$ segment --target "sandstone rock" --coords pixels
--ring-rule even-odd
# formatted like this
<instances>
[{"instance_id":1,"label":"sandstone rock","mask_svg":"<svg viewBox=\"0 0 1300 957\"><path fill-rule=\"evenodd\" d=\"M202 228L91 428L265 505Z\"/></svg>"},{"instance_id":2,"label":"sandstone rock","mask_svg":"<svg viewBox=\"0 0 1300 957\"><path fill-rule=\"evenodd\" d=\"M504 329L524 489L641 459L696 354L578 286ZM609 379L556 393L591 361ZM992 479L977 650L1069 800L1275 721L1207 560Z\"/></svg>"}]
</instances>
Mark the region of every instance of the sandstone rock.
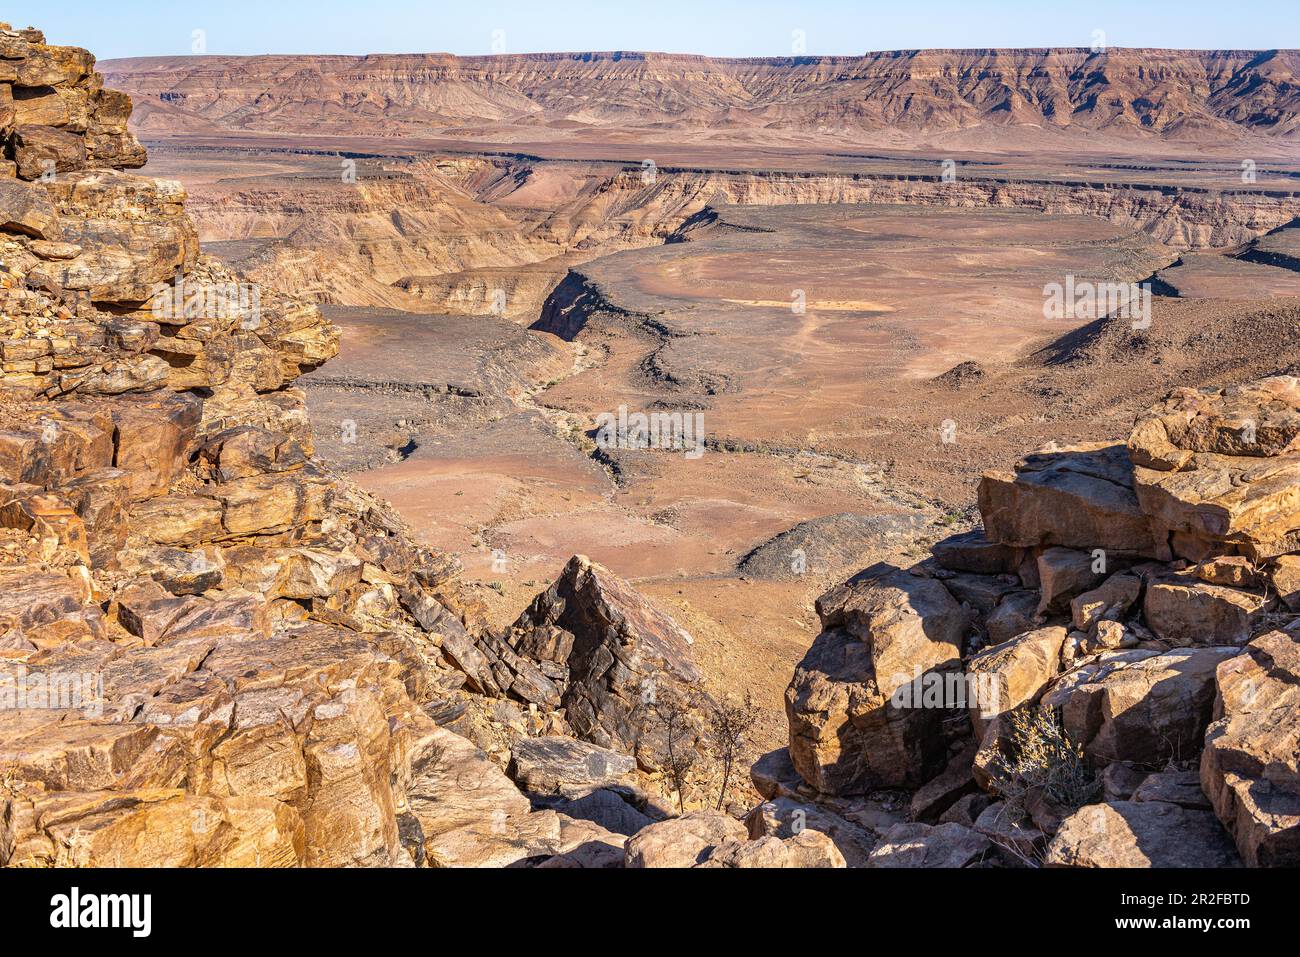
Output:
<instances>
[{"instance_id":1,"label":"sandstone rock","mask_svg":"<svg viewBox=\"0 0 1300 957\"><path fill-rule=\"evenodd\" d=\"M1240 867L1240 861L1231 842L1212 814L1161 802L1120 802L1112 804L1094 804L1082 808L1065 821L1047 848L1046 864L1053 867Z\"/></svg>"},{"instance_id":2,"label":"sandstone rock","mask_svg":"<svg viewBox=\"0 0 1300 957\"><path fill-rule=\"evenodd\" d=\"M910 812L913 820L932 824L950 807L963 796L975 790L976 786L971 769L977 747L973 744L952 758L943 772L925 784L913 794L910 804Z\"/></svg>"},{"instance_id":3,"label":"sandstone rock","mask_svg":"<svg viewBox=\"0 0 1300 957\"><path fill-rule=\"evenodd\" d=\"M1210 584L1243 588L1256 588L1261 582L1253 562L1242 556L1219 556L1201 562L1196 569L1196 575L1202 581Z\"/></svg>"},{"instance_id":4,"label":"sandstone rock","mask_svg":"<svg viewBox=\"0 0 1300 957\"><path fill-rule=\"evenodd\" d=\"M1148 584L1143 605L1145 621L1157 637L1175 646L1208 645L1241 645L1248 641L1272 605L1263 594L1201 582L1190 571L1159 577Z\"/></svg>"},{"instance_id":5,"label":"sandstone rock","mask_svg":"<svg viewBox=\"0 0 1300 957\"><path fill-rule=\"evenodd\" d=\"M843 868L847 866L844 858L829 837L814 830L806 830L785 840L769 836L752 841L730 841L714 849L700 866L734 868Z\"/></svg>"},{"instance_id":6,"label":"sandstone rock","mask_svg":"<svg viewBox=\"0 0 1300 957\"><path fill-rule=\"evenodd\" d=\"M13 157L17 165L18 176L25 180L49 179L55 175L83 169L88 161L83 139L72 132L42 125L24 125L16 127L13 136Z\"/></svg>"},{"instance_id":7,"label":"sandstone rock","mask_svg":"<svg viewBox=\"0 0 1300 957\"><path fill-rule=\"evenodd\" d=\"M635 770L635 760L630 756L566 737L551 736L539 738L523 738L511 748L511 762L508 773L522 790L543 794L556 793L576 789L586 790L623 781Z\"/></svg>"},{"instance_id":8,"label":"sandstone rock","mask_svg":"<svg viewBox=\"0 0 1300 957\"><path fill-rule=\"evenodd\" d=\"M1206 733L1200 768L1200 782L1220 821L1233 837L1243 860L1250 866L1295 866L1300 860L1300 753L1294 718L1300 711L1300 640L1286 631L1274 631L1253 640L1241 654L1225 661L1218 667L1215 720Z\"/></svg>"},{"instance_id":9,"label":"sandstone rock","mask_svg":"<svg viewBox=\"0 0 1300 957\"><path fill-rule=\"evenodd\" d=\"M637 800L638 794L628 789L598 788L580 796L566 800L556 806L556 810L566 817L574 820L590 822L613 834L620 835L633 835L663 817L651 807ZM622 862L623 840L618 841L620 867Z\"/></svg>"},{"instance_id":10,"label":"sandstone rock","mask_svg":"<svg viewBox=\"0 0 1300 957\"><path fill-rule=\"evenodd\" d=\"M1269 584L1287 608L1293 612L1300 612L1300 556L1284 555L1275 559L1269 568L1268 575Z\"/></svg>"},{"instance_id":11,"label":"sandstone rock","mask_svg":"<svg viewBox=\"0 0 1300 957\"><path fill-rule=\"evenodd\" d=\"M1023 590L1012 592L1006 595L986 618L984 623L989 643L995 646L1034 629L1043 623L1038 613L1038 608L1040 597L1036 591Z\"/></svg>"},{"instance_id":12,"label":"sandstone rock","mask_svg":"<svg viewBox=\"0 0 1300 957\"><path fill-rule=\"evenodd\" d=\"M1027 633L1000 645L987 649L972 657L967 664L968 684L973 690L975 698L970 707L971 720L977 737L983 738L992 720L1027 703L1035 702L1060 670L1061 649L1066 637L1065 628L1049 627Z\"/></svg>"},{"instance_id":13,"label":"sandstone rock","mask_svg":"<svg viewBox=\"0 0 1300 957\"><path fill-rule=\"evenodd\" d=\"M1132 800L1137 802L1150 801L1160 801L1177 805L1190 810L1212 811L1211 803L1200 786L1199 774L1196 770L1186 771L1172 770L1148 774L1133 792Z\"/></svg>"},{"instance_id":14,"label":"sandstone rock","mask_svg":"<svg viewBox=\"0 0 1300 957\"><path fill-rule=\"evenodd\" d=\"M770 837L788 840L809 829L819 832L830 840L849 867L864 867L878 841L870 829L825 806L786 797L779 797L765 802L750 812L746 820L750 839Z\"/></svg>"},{"instance_id":15,"label":"sandstone rock","mask_svg":"<svg viewBox=\"0 0 1300 957\"><path fill-rule=\"evenodd\" d=\"M1079 595L1071 600L1071 612L1073 625L1078 630L1087 631L1095 626L1100 620L1123 621L1141 593L1142 582L1138 576L1126 572L1113 575L1097 588Z\"/></svg>"},{"instance_id":16,"label":"sandstone rock","mask_svg":"<svg viewBox=\"0 0 1300 957\"><path fill-rule=\"evenodd\" d=\"M1021 550L989 540L982 529L975 530L951 536L936 543L931 549L936 561L944 568L956 571L988 575L1014 573L1021 559Z\"/></svg>"},{"instance_id":17,"label":"sandstone rock","mask_svg":"<svg viewBox=\"0 0 1300 957\"><path fill-rule=\"evenodd\" d=\"M1007 851L1013 859L1025 863L1035 863L1041 859L1047 842L1047 835L1037 827L1035 822L1006 802L993 802L982 811L973 826L973 830L987 838L997 847Z\"/></svg>"},{"instance_id":18,"label":"sandstone rock","mask_svg":"<svg viewBox=\"0 0 1300 957\"><path fill-rule=\"evenodd\" d=\"M1074 597L1095 587L1105 579L1105 556L1062 548L1047 548L1038 558L1038 571L1041 594L1039 606L1039 614L1068 608Z\"/></svg>"},{"instance_id":19,"label":"sandstone rock","mask_svg":"<svg viewBox=\"0 0 1300 957\"><path fill-rule=\"evenodd\" d=\"M947 754L940 724L945 709L923 706L922 675L956 669L966 625L965 613L941 584L888 566L869 570L822 596L817 603L824 629L797 668L785 697L790 729L790 755L800 775L816 790L828 793L852 793L880 786L916 786L943 768ZM901 688L904 692L897 703L891 700Z\"/></svg>"},{"instance_id":20,"label":"sandstone rock","mask_svg":"<svg viewBox=\"0 0 1300 957\"><path fill-rule=\"evenodd\" d=\"M750 777L756 791L764 798L769 800L779 797L793 797L804 783L794 766L787 748L781 748L765 753L750 767Z\"/></svg>"},{"instance_id":21,"label":"sandstone rock","mask_svg":"<svg viewBox=\"0 0 1300 957\"><path fill-rule=\"evenodd\" d=\"M1300 384L1294 377L1280 376L1226 389L1178 389L1138 419L1129 442L1135 467L1134 480L1138 497L1159 536L1179 535L1183 541L1208 543L1201 550L1236 550L1257 561L1293 551L1300 540L1299 454L1292 435L1300 400Z\"/></svg>"},{"instance_id":22,"label":"sandstone rock","mask_svg":"<svg viewBox=\"0 0 1300 957\"><path fill-rule=\"evenodd\" d=\"M1035 453L1018 463L1015 474L989 473L982 478L977 496L988 539L1008 546L1031 547L1057 546L1078 549L1100 548L1113 555L1153 555L1153 540L1149 522L1140 508L1135 493L1128 450L1124 446L1099 444L1057 451Z\"/></svg>"},{"instance_id":23,"label":"sandstone rock","mask_svg":"<svg viewBox=\"0 0 1300 957\"><path fill-rule=\"evenodd\" d=\"M1158 768L1170 760L1194 757L1200 750L1205 729L1210 720L1214 695L1214 672L1219 663L1238 654L1238 649L1210 647L1160 652L1136 650L1106 652L1060 676L1041 699L1044 705L1060 709L1063 728L1071 741L1082 748L1096 767L1123 760Z\"/></svg>"},{"instance_id":24,"label":"sandstone rock","mask_svg":"<svg viewBox=\"0 0 1300 957\"><path fill-rule=\"evenodd\" d=\"M56 213L47 193L41 186L17 180L0 179L0 231L16 233L34 237L39 240L57 238L60 234Z\"/></svg>"},{"instance_id":25,"label":"sandstone rock","mask_svg":"<svg viewBox=\"0 0 1300 957\"><path fill-rule=\"evenodd\" d=\"M622 834L612 833L588 821L574 821L561 816L558 853L539 864L540 869L618 869L623 867L625 839Z\"/></svg>"},{"instance_id":26,"label":"sandstone rock","mask_svg":"<svg viewBox=\"0 0 1300 957\"><path fill-rule=\"evenodd\" d=\"M919 823L897 825L885 833L882 843L872 854L866 866L872 868L960 868L981 862L992 850L992 845L986 837L958 824L950 823L935 827Z\"/></svg>"},{"instance_id":27,"label":"sandstone rock","mask_svg":"<svg viewBox=\"0 0 1300 957\"><path fill-rule=\"evenodd\" d=\"M691 867L704 862L715 849L732 841L744 841L747 836L745 826L728 815L715 811L691 811L679 817L653 824L627 840L625 852L625 867L637 868Z\"/></svg>"}]
</instances>

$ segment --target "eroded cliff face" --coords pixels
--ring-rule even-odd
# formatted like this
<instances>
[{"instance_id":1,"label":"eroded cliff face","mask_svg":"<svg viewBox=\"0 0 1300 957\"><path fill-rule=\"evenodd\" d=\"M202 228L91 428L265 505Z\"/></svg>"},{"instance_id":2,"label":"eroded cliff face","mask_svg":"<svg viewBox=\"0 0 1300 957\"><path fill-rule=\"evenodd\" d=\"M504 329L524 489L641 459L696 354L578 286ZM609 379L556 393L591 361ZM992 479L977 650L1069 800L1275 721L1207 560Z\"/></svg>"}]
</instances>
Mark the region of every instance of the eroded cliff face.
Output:
<instances>
[{"instance_id":1,"label":"eroded cliff face","mask_svg":"<svg viewBox=\"0 0 1300 957\"><path fill-rule=\"evenodd\" d=\"M950 140L988 138L981 125L1029 143L1073 140L1090 149L1099 145L1071 132L1102 133L1108 140L1195 142L1295 135L1298 110L1295 51L1183 51L1128 49L895 50L856 57L808 57L729 60L649 53L599 53L456 57L445 54L308 57L303 56L142 58L112 62L112 79L147 105L140 121L143 130L274 130L313 133L474 132L490 124L495 136L554 136L616 128L621 131L671 124L675 131L702 130L715 140L781 141L812 132L858 142L914 142L919 134L946 134Z\"/></svg>"},{"instance_id":2,"label":"eroded cliff face","mask_svg":"<svg viewBox=\"0 0 1300 957\"><path fill-rule=\"evenodd\" d=\"M547 295L569 267L614 252L690 237L696 215L713 204L775 205L872 203L943 207L1028 209L1050 214L1090 215L1139 231L1175 248L1221 247L1248 242L1300 215L1300 190L1167 188L1139 183L999 179L961 172L954 183L932 176L664 168L647 178L640 170L618 170L605 163L549 162L519 158L430 158L383 161L361 169L354 185L332 177L200 183L189 205L205 240L251 240L256 248L238 261L239 269L269 287L325 302L460 314L500 313L519 319L535 319Z\"/></svg>"},{"instance_id":3,"label":"eroded cliff face","mask_svg":"<svg viewBox=\"0 0 1300 957\"><path fill-rule=\"evenodd\" d=\"M416 542L395 512L315 462L303 395L293 382L335 354L339 335L315 307L254 286L200 254L181 186L122 173L145 158L125 126L130 101L102 89L88 52L46 45L39 31L0 29L0 101L49 100L42 126L11 110L1 120L6 159L0 169L0 593L0 865L305 865L453 863L516 841L532 814L526 799L473 744L437 726L423 709L432 698L453 695L468 680L448 650L478 632L477 606L460 591L455 561ZM446 800L448 770L479 775L502 817L486 838L470 840L458 830L487 816ZM78 107L73 118L57 113L56 103Z\"/></svg>"}]
</instances>

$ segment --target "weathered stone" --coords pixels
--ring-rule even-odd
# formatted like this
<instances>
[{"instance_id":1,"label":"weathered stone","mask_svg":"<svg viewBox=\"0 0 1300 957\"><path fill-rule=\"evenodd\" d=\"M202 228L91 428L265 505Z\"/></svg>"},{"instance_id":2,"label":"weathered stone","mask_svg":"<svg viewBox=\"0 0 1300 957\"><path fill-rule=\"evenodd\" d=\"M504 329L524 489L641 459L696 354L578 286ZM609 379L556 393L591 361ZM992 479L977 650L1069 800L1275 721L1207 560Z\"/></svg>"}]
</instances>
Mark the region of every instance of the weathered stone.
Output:
<instances>
[{"instance_id":1,"label":"weathered stone","mask_svg":"<svg viewBox=\"0 0 1300 957\"><path fill-rule=\"evenodd\" d=\"M1102 620L1122 622L1141 594L1142 582L1138 576L1128 573L1118 573L1105 580L1098 588L1081 594L1071 600L1071 615L1074 628L1086 632Z\"/></svg>"},{"instance_id":2,"label":"weathered stone","mask_svg":"<svg viewBox=\"0 0 1300 957\"><path fill-rule=\"evenodd\" d=\"M1061 649L1066 637L1065 628L1049 627L1030 632L999 645L987 649L972 657L967 664L968 686L975 696L970 706L971 721L977 738L983 738L992 720L1027 703L1035 702L1060 671Z\"/></svg>"},{"instance_id":3,"label":"weathered stone","mask_svg":"<svg viewBox=\"0 0 1300 957\"><path fill-rule=\"evenodd\" d=\"M951 536L936 543L931 549L936 561L944 568L955 571L989 575L1014 573L1021 558L1021 549L988 540L982 528Z\"/></svg>"},{"instance_id":4,"label":"weathered stone","mask_svg":"<svg viewBox=\"0 0 1300 957\"><path fill-rule=\"evenodd\" d=\"M681 816L651 825L629 839L625 851L625 866L631 868L692 867L705 861L715 848L733 841L744 841L747 837L746 828L742 823L721 812L704 810L689 812Z\"/></svg>"},{"instance_id":5,"label":"weathered stone","mask_svg":"<svg viewBox=\"0 0 1300 957\"><path fill-rule=\"evenodd\" d=\"M1148 583L1143 605L1144 619L1156 636L1170 644L1180 647L1196 645L1241 645L1248 641L1272 605L1264 594L1204 583L1196 578L1193 570L1162 576Z\"/></svg>"},{"instance_id":6,"label":"weathered stone","mask_svg":"<svg viewBox=\"0 0 1300 957\"><path fill-rule=\"evenodd\" d=\"M1259 561L1295 550L1300 538L1300 451L1295 447L1294 424L1300 415L1300 379L1279 376L1225 389L1178 389L1138 419L1129 443L1135 465L1134 483L1141 505L1161 538L1176 534L1190 541L1202 541L1221 552L1231 548Z\"/></svg>"},{"instance_id":7,"label":"weathered stone","mask_svg":"<svg viewBox=\"0 0 1300 957\"><path fill-rule=\"evenodd\" d=\"M872 868L961 868L983 861L992 851L992 844L987 838L970 829L954 823L932 826L920 823L902 823L885 832L882 842L872 854L866 866Z\"/></svg>"},{"instance_id":8,"label":"weathered stone","mask_svg":"<svg viewBox=\"0 0 1300 957\"><path fill-rule=\"evenodd\" d=\"M1147 775L1133 792L1132 801L1160 801L1181 806L1190 810L1212 810L1212 806L1201 787L1198 772L1194 770L1188 771L1170 770Z\"/></svg>"},{"instance_id":9,"label":"weathered stone","mask_svg":"<svg viewBox=\"0 0 1300 957\"><path fill-rule=\"evenodd\" d=\"M827 836L850 867L864 867L878 841L870 829L824 806L784 797L764 802L751 812L746 820L750 839L757 839L770 836L788 840L806 829L812 829Z\"/></svg>"},{"instance_id":10,"label":"weathered stone","mask_svg":"<svg viewBox=\"0 0 1300 957\"><path fill-rule=\"evenodd\" d=\"M561 736L521 739L511 748L511 761L508 773L522 790L544 794L558 793L571 790L584 790L624 781L635 769L635 760L629 756L584 742Z\"/></svg>"},{"instance_id":11,"label":"weathered stone","mask_svg":"<svg viewBox=\"0 0 1300 957\"><path fill-rule=\"evenodd\" d=\"M824 629L797 668L785 697L790 729L790 755L801 776L814 788L825 793L853 793L879 786L917 786L942 769L948 755L941 727L944 708L922 706L924 675L957 669L967 616L941 583L888 566L868 570L824 595L817 602Z\"/></svg>"},{"instance_id":12,"label":"weathered stone","mask_svg":"<svg viewBox=\"0 0 1300 957\"><path fill-rule=\"evenodd\" d=\"M770 836L751 841L730 841L714 849L700 866L734 868L843 868L847 866L845 860L829 837L814 830L805 830L784 840Z\"/></svg>"},{"instance_id":13,"label":"weathered stone","mask_svg":"<svg viewBox=\"0 0 1300 957\"><path fill-rule=\"evenodd\" d=\"M40 125L16 126L13 136L13 158L17 165L18 176L25 180L50 179L58 174L79 170L85 168L87 157L85 145L81 137L71 132L53 127Z\"/></svg>"},{"instance_id":14,"label":"weathered stone","mask_svg":"<svg viewBox=\"0 0 1300 957\"><path fill-rule=\"evenodd\" d=\"M0 231L16 233L34 237L39 240L57 238L60 234L57 215L46 190L39 185L27 183L20 180L0 178Z\"/></svg>"},{"instance_id":15,"label":"weathered stone","mask_svg":"<svg viewBox=\"0 0 1300 957\"><path fill-rule=\"evenodd\" d=\"M1295 866L1300 863L1300 748L1297 744L1296 715L1300 713L1300 640L1287 631L1272 631L1253 640L1240 655L1220 663L1216 678L1218 692L1214 721L1206 733L1200 768L1200 782L1220 821L1234 839L1243 860L1250 866Z\"/></svg>"},{"instance_id":16,"label":"weathered stone","mask_svg":"<svg viewBox=\"0 0 1300 957\"><path fill-rule=\"evenodd\" d=\"M626 582L584 557L576 556L568 563L558 579L518 618L505 642L516 649L533 642L533 636L563 630L574 638L551 644L558 653L571 648L562 662L570 675L562 697L568 722L577 736L600 746L637 753L652 765L657 757L647 753L647 736L652 730L648 702L695 688L701 678L691 655L692 638L673 621L635 592Z\"/></svg>"},{"instance_id":17,"label":"weathered stone","mask_svg":"<svg viewBox=\"0 0 1300 957\"><path fill-rule=\"evenodd\" d=\"M1105 556L1062 548L1047 548L1037 559L1041 595L1039 606L1039 614L1067 609L1074 597L1095 587L1105 579Z\"/></svg>"},{"instance_id":18,"label":"weathered stone","mask_svg":"<svg viewBox=\"0 0 1300 957\"><path fill-rule=\"evenodd\" d=\"M1136 868L1237 867L1241 863L1228 837L1212 814L1167 803L1130 801L1086 806L1065 820L1047 849L1046 864L1052 867L1131 867Z\"/></svg>"},{"instance_id":19,"label":"weathered stone","mask_svg":"<svg viewBox=\"0 0 1300 957\"><path fill-rule=\"evenodd\" d=\"M1107 652L1060 676L1043 697L1042 704L1060 709L1063 727L1070 741L1083 748L1089 760L1099 767L1119 760L1159 767L1171 760L1194 758L1199 752L1213 706L1215 669L1219 663L1237 654L1239 649L1210 647L1160 652L1137 650Z\"/></svg>"},{"instance_id":20,"label":"weathered stone","mask_svg":"<svg viewBox=\"0 0 1300 957\"><path fill-rule=\"evenodd\" d=\"M1122 445L1095 444L1065 450L1035 453L1018 463L1015 474L987 473L980 482L978 499L988 539L1008 546L1033 547L1058 546L1077 549L1101 548L1114 555L1153 555L1153 539L1148 520L1140 508L1134 489L1129 451Z\"/></svg>"},{"instance_id":21,"label":"weathered stone","mask_svg":"<svg viewBox=\"0 0 1300 957\"><path fill-rule=\"evenodd\" d=\"M1006 595L986 618L984 623L990 644L1000 644L1037 627L1044 622L1038 612L1039 596L1037 591L1022 590L1012 592Z\"/></svg>"}]
</instances>

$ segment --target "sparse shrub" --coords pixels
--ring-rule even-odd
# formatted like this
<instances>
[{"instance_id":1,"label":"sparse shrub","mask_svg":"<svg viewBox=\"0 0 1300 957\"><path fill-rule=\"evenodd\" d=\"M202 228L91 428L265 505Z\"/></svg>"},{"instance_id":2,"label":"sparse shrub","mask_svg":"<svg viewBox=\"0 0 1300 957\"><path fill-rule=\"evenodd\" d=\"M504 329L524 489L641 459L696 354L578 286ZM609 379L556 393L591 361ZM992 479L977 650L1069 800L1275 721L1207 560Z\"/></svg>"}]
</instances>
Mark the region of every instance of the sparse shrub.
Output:
<instances>
[{"instance_id":1,"label":"sparse shrub","mask_svg":"<svg viewBox=\"0 0 1300 957\"><path fill-rule=\"evenodd\" d=\"M1015 710L1007 716L1010 727L1010 752L995 763L993 781L996 790L1013 807L1026 813L1031 800L1041 799L1058 808L1071 812L1087 804L1094 803L1101 791L1101 779L1085 762L1082 748L1069 740L1054 709L1046 707Z\"/></svg>"},{"instance_id":2,"label":"sparse shrub","mask_svg":"<svg viewBox=\"0 0 1300 957\"><path fill-rule=\"evenodd\" d=\"M718 811L723 809L732 774L737 764L742 763L748 735L758 720L759 711L753 702L751 693L747 690L740 701L731 700L715 703L710 716L710 725L713 750L722 769L717 806Z\"/></svg>"}]
</instances>

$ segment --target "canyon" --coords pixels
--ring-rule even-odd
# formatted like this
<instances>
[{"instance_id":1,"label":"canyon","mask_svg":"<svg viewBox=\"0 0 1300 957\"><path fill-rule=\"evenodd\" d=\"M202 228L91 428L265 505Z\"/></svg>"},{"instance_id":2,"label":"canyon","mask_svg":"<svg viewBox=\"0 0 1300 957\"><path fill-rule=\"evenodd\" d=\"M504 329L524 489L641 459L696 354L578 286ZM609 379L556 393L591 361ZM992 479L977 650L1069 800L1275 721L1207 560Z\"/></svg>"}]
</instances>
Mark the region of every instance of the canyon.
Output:
<instances>
[{"instance_id":1,"label":"canyon","mask_svg":"<svg viewBox=\"0 0 1300 957\"><path fill-rule=\"evenodd\" d=\"M747 867L1295 866L1300 819L1296 731L1300 260L1295 51L928 51L748 62L632 53L496 57L181 57L110 61L7 27L0 31L0 99L4 325L0 330L0 674L24 696L0 713L0 865ZM1044 305L1052 288L1148 287L1137 307L1052 314ZM986 696L915 707L898 695L935 677ZM47 690L69 675L95 675L88 701L53 707ZM1059 765L1034 767L1027 754L1054 745ZM1041 777L1064 767L1077 779L1068 792Z\"/></svg>"}]
</instances>

